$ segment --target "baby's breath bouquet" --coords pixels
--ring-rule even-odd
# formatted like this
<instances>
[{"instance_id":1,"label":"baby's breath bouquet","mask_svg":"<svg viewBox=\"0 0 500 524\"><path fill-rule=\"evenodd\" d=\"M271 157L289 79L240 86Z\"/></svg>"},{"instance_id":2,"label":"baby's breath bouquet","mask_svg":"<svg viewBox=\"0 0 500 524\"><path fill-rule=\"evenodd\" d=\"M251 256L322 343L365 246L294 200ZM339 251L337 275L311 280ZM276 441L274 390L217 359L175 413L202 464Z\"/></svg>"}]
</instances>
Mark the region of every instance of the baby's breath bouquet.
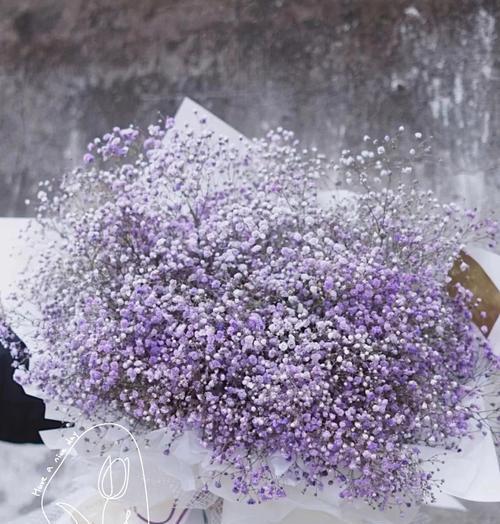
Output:
<instances>
[{"instance_id":1,"label":"baby's breath bouquet","mask_svg":"<svg viewBox=\"0 0 500 524\"><path fill-rule=\"evenodd\" d=\"M188 434L198 455L193 490L224 500L225 522L269 522L286 522L294 510L310 509L344 522L397 522L422 503L437 500L444 479L439 469L446 456L460 456L464 440L490 438L497 407L481 403L499 371L499 361L486 337L490 329L485 311L472 321L479 300L462 282L470 267L461 256L466 245L483 240L493 246L497 229L494 221L440 200L418 185L418 171L431 153L422 134L399 131L378 141L365 136L365 149L358 154L345 150L336 165L314 150L304 150L292 132L279 129L256 141L219 136L199 112L195 127L168 118L143 131L135 127L117 128L89 144L84 166L66 176L58 187L41 192L37 219L58 238L44 253L41 268L25 282L24 292L39 308L37 358L24 380L39 387L43 395L73 408L90 420L125 420L128 428L138 434L161 431L169 435L155 460L166 461Z\"/></svg>"}]
</instances>

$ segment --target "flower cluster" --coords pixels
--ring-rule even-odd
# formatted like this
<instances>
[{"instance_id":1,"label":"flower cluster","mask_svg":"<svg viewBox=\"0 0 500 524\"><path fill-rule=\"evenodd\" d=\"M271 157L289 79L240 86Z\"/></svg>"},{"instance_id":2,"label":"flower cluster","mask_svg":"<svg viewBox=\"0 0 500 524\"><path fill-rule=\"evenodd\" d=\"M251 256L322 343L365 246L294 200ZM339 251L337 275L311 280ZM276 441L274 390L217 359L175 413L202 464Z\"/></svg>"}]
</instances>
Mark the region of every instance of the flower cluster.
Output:
<instances>
[{"instance_id":1,"label":"flower cluster","mask_svg":"<svg viewBox=\"0 0 500 524\"><path fill-rule=\"evenodd\" d=\"M416 185L411 157L426 156L429 147L419 133L407 150L403 130L379 142L366 138L366 150L357 155L346 151L335 168L314 151L303 150L292 133L280 129L239 149L207 130L199 134L179 130L170 122L150 127L145 136L134 128L118 129L89 145L85 168L69 174L55 193L42 199L38 216L48 229L59 231L59 238L44 255L42 269L28 283L32 298L42 310L38 333L43 350L28 378L47 393L89 414L118 412L142 428L168 428L176 434L195 429L216 466L213 483L230 476L234 491L252 503L284 496L286 489L271 464L276 456L287 463L285 477L314 490L334 481L342 486L341 497L364 499L377 508L415 503L430 495L433 477L422 469L418 445L453 447L457 439L474 431L481 414L473 402L475 379L486 369L499 369L487 343L474 333L469 306L474 298L460 285L452 297L448 292L448 273L464 242L472 238L495 239L495 224L443 203ZM351 192L319 190L334 181L348 184Z\"/></svg>"}]
</instances>

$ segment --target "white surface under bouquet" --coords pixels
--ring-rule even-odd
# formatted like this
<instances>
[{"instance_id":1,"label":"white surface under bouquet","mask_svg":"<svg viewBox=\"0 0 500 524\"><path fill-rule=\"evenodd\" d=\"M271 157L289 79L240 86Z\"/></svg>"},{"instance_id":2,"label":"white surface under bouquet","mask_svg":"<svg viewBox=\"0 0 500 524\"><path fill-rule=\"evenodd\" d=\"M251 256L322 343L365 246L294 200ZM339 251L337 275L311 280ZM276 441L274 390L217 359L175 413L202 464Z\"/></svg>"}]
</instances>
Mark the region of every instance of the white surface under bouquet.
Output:
<instances>
[{"instance_id":1,"label":"white surface under bouquet","mask_svg":"<svg viewBox=\"0 0 500 524\"><path fill-rule=\"evenodd\" d=\"M51 475L74 466L73 492L53 494L61 521L70 513L73 522L221 522L225 524L282 523L410 523L423 503L461 508L459 499L500 501L500 477L494 444L499 410L491 399L498 394L498 279L493 254L476 248L464 252L464 247L483 240L493 245L497 229L495 222L438 200L418 187L413 161L427 155L430 147L420 133L411 136L402 129L380 141L365 138L366 149L357 154L345 151L337 167L314 150L304 150L291 132L279 129L260 140L249 141L190 100L185 100L176 116L142 131L136 128L116 129L89 144L84 166L65 177L60 185L40 191L37 226L27 239L43 238L35 270L24 276L11 305L13 321L26 302L33 304L32 360L29 372L19 368L18 377L59 410L59 417L76 425L42 435L48 446L65 449ZM339 190L319 190L335 183Z\"/></svg>"}]
</instances>

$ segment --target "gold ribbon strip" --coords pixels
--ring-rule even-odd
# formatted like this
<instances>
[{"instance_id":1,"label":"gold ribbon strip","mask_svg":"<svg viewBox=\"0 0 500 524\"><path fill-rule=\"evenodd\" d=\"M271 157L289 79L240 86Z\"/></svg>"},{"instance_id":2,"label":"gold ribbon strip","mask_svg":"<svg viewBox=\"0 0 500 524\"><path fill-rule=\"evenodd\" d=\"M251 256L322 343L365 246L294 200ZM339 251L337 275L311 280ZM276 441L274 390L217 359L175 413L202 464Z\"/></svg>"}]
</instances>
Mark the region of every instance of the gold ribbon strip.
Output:
<instances>
[{"instance_id":1,"label":"gold ribbon strip","mask_svg":"<svg viewBox=\"0 0 500 524\"><path fill-rule=\"evenodd\" d=\"M484 325L486 329L485 336L488 336L492 329L500 314L500 293L495 284L477 261L465 252L461 251L450 272L451 281L448 285L448 291L451 296L456 296L456 291L455 284L459 283L465 288L471 291L476 299L479 298L480 302L476 304L471 304L471 310L473 317L473 321L480 329ZM460 268L464 262L469 267L464 271Z\"/></svg>"}]
</instances>

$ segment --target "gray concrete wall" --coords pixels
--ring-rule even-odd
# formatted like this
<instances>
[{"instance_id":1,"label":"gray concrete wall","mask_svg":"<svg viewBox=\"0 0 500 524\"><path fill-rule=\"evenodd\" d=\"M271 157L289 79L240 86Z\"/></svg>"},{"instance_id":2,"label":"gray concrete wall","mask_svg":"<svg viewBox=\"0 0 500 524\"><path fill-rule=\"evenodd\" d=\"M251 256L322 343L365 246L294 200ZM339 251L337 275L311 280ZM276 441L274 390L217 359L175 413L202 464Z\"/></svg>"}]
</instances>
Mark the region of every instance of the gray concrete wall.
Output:
<instances>
[{"instance_id":1,"label":"gray concrete wall","mask_svg":"<svg viewBox=\"0 0 500 524\"><path fill-rule=\"evenodd\" d=\"M402 123L436 137L436 149L445 162L434 172L428 172L429 184L448 196L466 195L470 203L498 205L500 178L498 168L500 101L499 24L500 2L493 0L139 0L0 0L0 215L24 215L24 198L34 194L37 180L57 175L77 163L87 141L115 124L148 123L160 113L172 113L184 94L193 97L251 136L278 124L294 129L305 142L314 143L333 154L345 145L355 146L364 134L384 135Z\"/></svg>"}]
</instances>

